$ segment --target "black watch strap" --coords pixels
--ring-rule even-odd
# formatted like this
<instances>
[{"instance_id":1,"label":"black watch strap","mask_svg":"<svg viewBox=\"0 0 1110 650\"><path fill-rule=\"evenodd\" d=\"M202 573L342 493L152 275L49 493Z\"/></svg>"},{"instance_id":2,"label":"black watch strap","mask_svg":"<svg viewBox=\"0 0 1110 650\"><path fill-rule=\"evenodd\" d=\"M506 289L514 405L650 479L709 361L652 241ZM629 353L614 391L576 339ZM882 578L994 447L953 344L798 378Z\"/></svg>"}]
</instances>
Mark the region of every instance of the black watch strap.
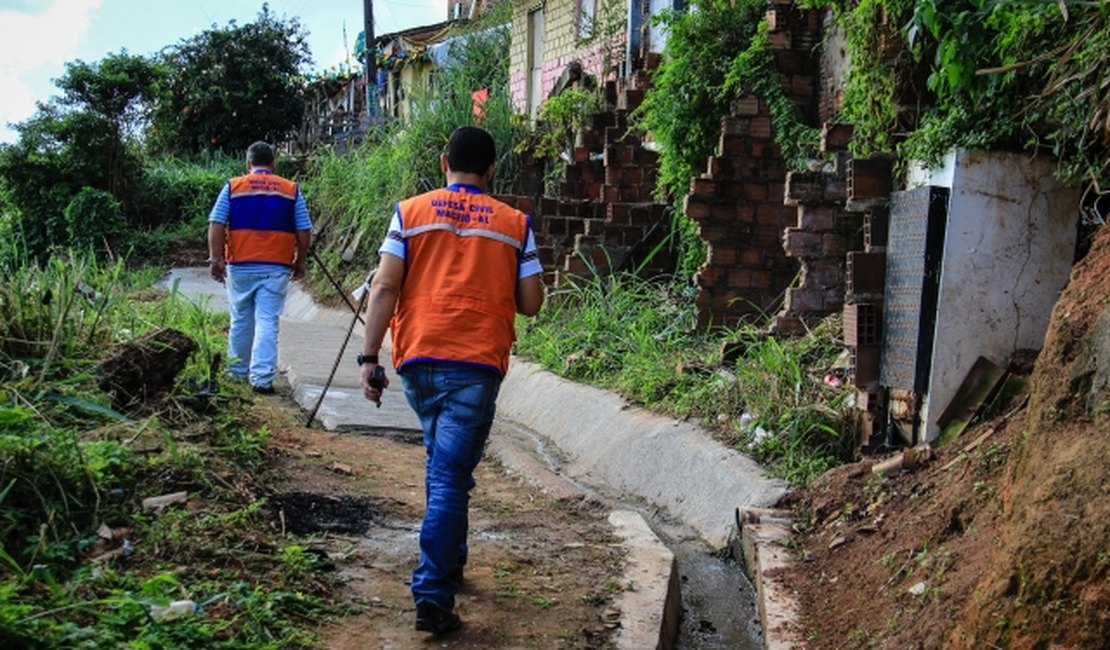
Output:
<instances>
[{"instance_id":1,"label":"black watch strap","mask_svg":"<svg viewBox=\"0 0 1110 650\"><path fill-rule=\"evenodd\" d=\"M360 354L356 356L357 364L360 366L366 364L366 363L379 364L379 358L377 354Z\"/></svg>"}]
</instances>

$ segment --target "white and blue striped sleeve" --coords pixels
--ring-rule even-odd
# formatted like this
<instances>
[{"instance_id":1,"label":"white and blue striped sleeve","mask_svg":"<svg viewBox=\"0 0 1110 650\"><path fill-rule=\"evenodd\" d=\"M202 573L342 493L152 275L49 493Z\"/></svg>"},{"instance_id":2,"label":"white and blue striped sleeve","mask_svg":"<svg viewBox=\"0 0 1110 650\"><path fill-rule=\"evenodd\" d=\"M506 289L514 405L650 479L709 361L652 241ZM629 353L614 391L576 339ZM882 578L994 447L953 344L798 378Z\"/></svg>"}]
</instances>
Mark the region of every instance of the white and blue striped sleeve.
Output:
<instances>
[{"instance_id":1,"label":"white and blue striped sleeve","mask_svg":"<svg viewBox=\"0 0 1110 650\"><path fill-rule=\"evenodd\" d=\"M208 222L227 224L230 211L230 205L229 184L225 182L210 212Z\"/></svg>"},{"instance_id":2,"label":"white and blue striped sleeve","mask_svg":"<svg viewBox=\"0 0 1110 650\"><path fill-rule=\"evenodd\" d=\"M378 251L379 255L387 253L404 260L406 257L406 249L404 239L402 235L402 223L399 210L395 208L394 213L390 221L385 238Z\"/></svg>"},{"instance_id":3,"label":"white and blue striped sleeve","mask_svg":"<svg viewBox=\"0 0 1110 650\"><path fill-rule=\"evenodd\" d=\"M535 275L541 274L543 270L538 258L537 247L531 225L531 219L529 216L528 221L526 242L521 252L518 279L523 279Z\"/></svg>"}]
</instances>

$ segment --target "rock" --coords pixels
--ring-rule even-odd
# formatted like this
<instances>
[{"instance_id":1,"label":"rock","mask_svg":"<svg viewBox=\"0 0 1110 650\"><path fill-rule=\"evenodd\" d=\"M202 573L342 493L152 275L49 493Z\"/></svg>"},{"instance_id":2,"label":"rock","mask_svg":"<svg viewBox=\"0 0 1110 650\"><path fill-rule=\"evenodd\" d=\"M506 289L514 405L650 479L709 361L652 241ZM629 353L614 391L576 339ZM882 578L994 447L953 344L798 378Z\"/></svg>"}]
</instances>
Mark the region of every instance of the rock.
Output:
<instances>
[{"instance_id":1,"label":"rock","mask_svg":"<svg viewBox=\"0 0 1110 650\"><path fill-rule=\"evenodd\" d=\"M912 586L907 590L909 594L915 596L919 596L925 593L926 589L926 583L922 581L917 583Z\"/></svg>"},{"instance_id":2,"label":"rock","mask_svg":"<svg viewBox=\"0 0 1110 650\"><path fill-rule=\"evenodd\" d=\"M174 493L143 499L142 504L143 511L148 511L159 512L168 506L173 504L184 503L187 501L187 492L182 491Z\"/></svg>"}]
</instances>

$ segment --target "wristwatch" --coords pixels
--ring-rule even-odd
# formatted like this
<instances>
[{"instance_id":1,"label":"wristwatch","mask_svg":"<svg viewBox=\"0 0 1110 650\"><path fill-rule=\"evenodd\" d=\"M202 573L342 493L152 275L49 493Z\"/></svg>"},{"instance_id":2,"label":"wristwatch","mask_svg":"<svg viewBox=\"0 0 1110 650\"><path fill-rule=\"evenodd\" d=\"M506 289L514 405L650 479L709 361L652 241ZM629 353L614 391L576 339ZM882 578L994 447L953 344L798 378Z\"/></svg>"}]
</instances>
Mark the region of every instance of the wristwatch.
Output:
<instances>
[{"instance_id":1,"label":"wristwatch","mask_svg":"<svg viewBox=\"0 0 1110 650\"><path fill-rule=\"evenodd\" d=\"M376 365L379 364L379 359L378 354L359 354L356 358L357 363L359 366L363 365L367 363L371 363Z\"/></svg>"}]
</instances>

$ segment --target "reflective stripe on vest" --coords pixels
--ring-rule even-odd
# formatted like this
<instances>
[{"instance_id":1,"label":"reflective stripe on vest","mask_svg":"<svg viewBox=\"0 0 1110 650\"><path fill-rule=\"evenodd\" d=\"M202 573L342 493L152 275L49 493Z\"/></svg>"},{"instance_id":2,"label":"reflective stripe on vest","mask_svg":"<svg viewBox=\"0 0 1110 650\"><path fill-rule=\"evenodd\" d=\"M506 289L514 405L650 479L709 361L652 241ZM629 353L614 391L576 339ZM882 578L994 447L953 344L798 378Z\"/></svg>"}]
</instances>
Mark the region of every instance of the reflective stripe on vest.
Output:
<instances>
[{"instance_id":1,"label":"reflective stripe on vest","mask_svg":"<svg viewBox=\"0 0 1110 650\"><path fill-rule=\"evenodd\" d=\"M226 253L229 263L264 262L292 265L296 250L296 229L295 206L297 187L295 183L272 173L256 172L229 180L230 205Z\"/></svg>"},{"instance_id":2,"label":"reflective stripe on vest","mask_svg":"<svg viewBox=\"0 0 1110 650\"><path fill-rule=\"evenodd\" d=\"M400 203L401 235L406 245L406 273L392 326L393 360L395 367L418 361L446 361L485 366L504 374L508 367L509 354L515 337L516 289L520 256L528 232L526 215L481 193L436 190Z\"/></svg>"}]
</instances>

